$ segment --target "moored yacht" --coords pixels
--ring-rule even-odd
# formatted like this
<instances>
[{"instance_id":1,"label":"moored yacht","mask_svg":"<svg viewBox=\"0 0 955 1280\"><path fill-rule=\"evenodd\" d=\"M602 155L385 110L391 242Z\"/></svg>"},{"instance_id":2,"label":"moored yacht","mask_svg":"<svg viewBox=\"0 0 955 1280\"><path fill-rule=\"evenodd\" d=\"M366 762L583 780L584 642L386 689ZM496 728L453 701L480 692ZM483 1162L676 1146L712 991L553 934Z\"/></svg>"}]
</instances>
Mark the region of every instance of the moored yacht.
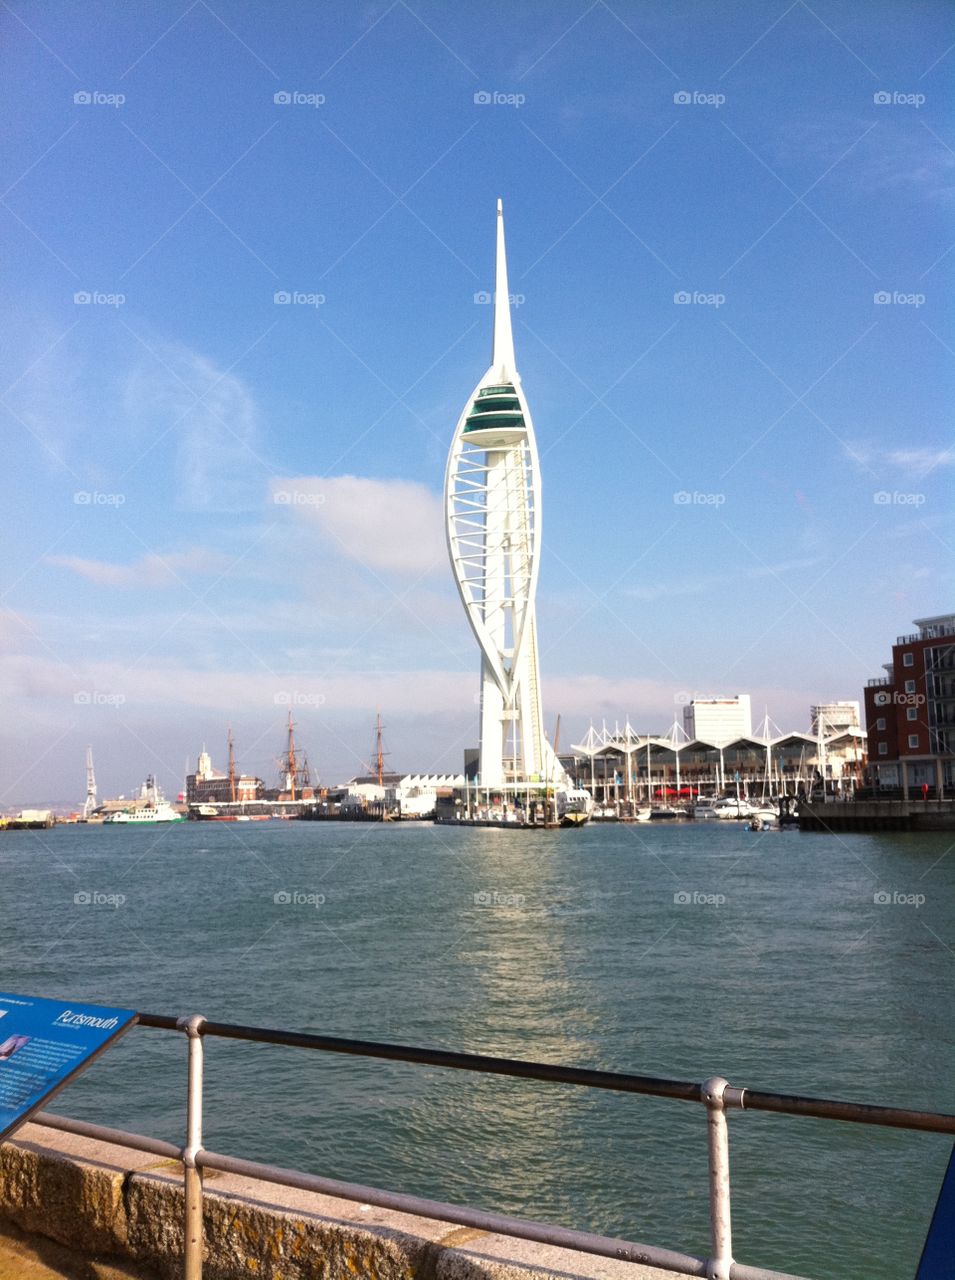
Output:
<instances>
[{"instance_id":1,"label":"moored yacht","mask_svg":"<svg viewBox=\"0 0 955 1280\"><path fill-rule=\"evenodd\" d=\"M752 817L756 807L744 799L738 798L723 798L714 804L713 817L724 820L742 820Z\"/></svg>"},{"instance_id":2,"label":"moored yacht","mask_svg":"<svg viewBox=\"0 0 955 1280\"><path fill-rule=\"evenodd\" d=\"M688 816L686 810L664 803L651 807L649 814L649 821L674 820L682 819Z\"/></svg>"},{"instance_id":3,"label":"moored yacht","mask_svg":"<svg viewBox=\"0 0 955 1280\"><path fill-rule=\"evenodd\" d=\"M589 792L581 788L568 788L557 792L556 801L558 819L561 826L567 827L584 825L590 818L594 808L592 796Z\"/></svg>"}]
</instances>

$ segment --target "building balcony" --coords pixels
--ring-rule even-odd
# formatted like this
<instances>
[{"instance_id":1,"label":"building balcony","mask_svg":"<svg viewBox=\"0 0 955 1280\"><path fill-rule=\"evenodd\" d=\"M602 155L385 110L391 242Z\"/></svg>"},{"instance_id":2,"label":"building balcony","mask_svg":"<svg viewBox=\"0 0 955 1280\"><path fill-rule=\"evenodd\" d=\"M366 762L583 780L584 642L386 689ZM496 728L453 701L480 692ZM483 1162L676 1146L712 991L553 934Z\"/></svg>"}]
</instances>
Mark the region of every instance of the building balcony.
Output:
<instances>
[{"instance_id":1,"label":"building balcony","mask_svg":"<svg viewBox=\"0 0 955 1280\"><path fill-rule=\"evenodd\" d=\"M950 640L955 638L955 633L949 625L926 627L920 632L897 637L896 645L900 645L942 640Z\"/></svg>"},{"instance_id":2,"label":"building balcony","mask_svg":"<svg viewBox=\"0 0 955 1280\"><path fill-rule=\"evenodd\" d=\"M865 686L869 688L878 687L886 687L894 684L894 678L886 676L886 677L868 679Z\"/></svg>"}]
</instances>

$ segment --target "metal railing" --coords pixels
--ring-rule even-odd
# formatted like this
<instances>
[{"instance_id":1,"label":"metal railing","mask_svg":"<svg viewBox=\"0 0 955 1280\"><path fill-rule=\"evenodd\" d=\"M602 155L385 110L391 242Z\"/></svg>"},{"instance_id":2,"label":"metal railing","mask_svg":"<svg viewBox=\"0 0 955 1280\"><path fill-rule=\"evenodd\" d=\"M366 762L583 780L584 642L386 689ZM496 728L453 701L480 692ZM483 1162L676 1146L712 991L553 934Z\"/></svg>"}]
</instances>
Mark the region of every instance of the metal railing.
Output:
<instances>
[{"instance_id":1,"label":"metal railing","mask_svg":"<svg viewBox=\"0 0 955 1280\"><path fill-rule=\"evenodd\" d=\"M184 1169L184 1280L201 1280L203 1247L203 1170L212 1169L503 1235L714 1280L800 1280L788 1274L744 1265L733 1259L727 1112L734 1110L761 1111L886 1127L955 1135L955 1115L880 1106L735 1087L719 1076L701 1083L444 1050L358 1040L210 1021L201 1016L181 1017L141 1014L138 1019L141 1026L184 1033L188 1043L188 1076L185 1142L184 1146L43 1112L34 1117L38 1124L181 1161ZM700 1103L706 1108L711 1250L707 1259L656 1247L299 1172L207 1151L202 1145L203 1039L209 1036L570 1085Z\"/></svg>"}]
</instances>

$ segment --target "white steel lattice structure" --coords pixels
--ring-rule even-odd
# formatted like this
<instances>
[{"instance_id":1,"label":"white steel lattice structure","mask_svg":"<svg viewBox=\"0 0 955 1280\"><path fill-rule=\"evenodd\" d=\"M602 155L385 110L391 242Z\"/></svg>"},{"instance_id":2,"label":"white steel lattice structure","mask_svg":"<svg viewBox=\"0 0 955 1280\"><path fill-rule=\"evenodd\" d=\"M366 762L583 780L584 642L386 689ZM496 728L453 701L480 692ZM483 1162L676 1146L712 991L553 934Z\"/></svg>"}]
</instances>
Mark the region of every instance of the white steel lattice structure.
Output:
<instances>
[{"instance_id":1,"label":"white steel lattice structure","mask_svg":"<svg viewBox=\"0 0 955 1280\"><path fill-rule=\"evenodd\" d=\"M566 777L544 732L538 662L535 605L541 543L541 489L538 457L531 416L516 368L509 303L502 206L498 200L496 276L492 362L468 400L456 427L447 467L445 493L447 539L453 571L467 616L481 651L481 707L479 785L484 788L522 787L530 783L565 785Z\"/></svg>"},{"instance_id":2,"label":"white steel lattice structure","mask_svg":"<svg viewBox=\"0 0 955 1280\"><path fill-rule=\"evenodd\" d=\"M88 820L97 807L97 790L94 771L92 746L88 745L86 752L86 764L87 786L86 798L82 814Z\"/></svg>"}]
</instances>

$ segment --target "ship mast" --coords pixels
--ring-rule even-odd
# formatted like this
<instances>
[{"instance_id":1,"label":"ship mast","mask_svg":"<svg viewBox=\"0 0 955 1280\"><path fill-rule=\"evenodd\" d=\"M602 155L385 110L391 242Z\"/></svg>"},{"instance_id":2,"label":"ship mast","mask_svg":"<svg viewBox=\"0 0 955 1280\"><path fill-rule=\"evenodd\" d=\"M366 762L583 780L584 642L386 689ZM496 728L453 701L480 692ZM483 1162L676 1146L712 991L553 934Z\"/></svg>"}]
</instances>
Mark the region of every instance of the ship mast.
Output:
<instances>
[{"instance_id":1,"label":"ship mast","mask_svg":"<svg viewBox=\"0 0 955 1280\"><path fill-rule=\"evenodd\" d=\"M92 747L88 744L86 752L86 773L87 777L86 790L86 798L83 811L84 818L88 819L96 808L97 792L93 762Z\"/></svg>"},{"instance_id":2,"label":"ship mast","mask_svg":"<svg viewBox=\"0 0 955 1280\"><path fill-rule=\"evenodd\" d=\"M383 770L384 758L382 728L380 712L379 710L376 717L376 769L378 786L383 787Z\"/></svg>"},{"instance_id":3,"label":"ship mast","mask_svg":"<svg viewBox=\"0 0 955 1280\"><path fill-rule=\"evenodd\" d=\"M297 767L295 749L292 715L290 710L288 716L288 739L287 762L287 772L290 784L290 798L294 802L296 798L295 794Z\"/></svg>"},{"instance_id":4,"label":"ship mast","mask_svg":"<svg viewBox=\"0 0 955 1280\"><path fill-rule=\"evenodd\" d=\"M228 732L228 772L230 791L230 801L235 804L236 798L236 768L234 750L234 741L230 725Z\"/></svg>"}]
</instances>

